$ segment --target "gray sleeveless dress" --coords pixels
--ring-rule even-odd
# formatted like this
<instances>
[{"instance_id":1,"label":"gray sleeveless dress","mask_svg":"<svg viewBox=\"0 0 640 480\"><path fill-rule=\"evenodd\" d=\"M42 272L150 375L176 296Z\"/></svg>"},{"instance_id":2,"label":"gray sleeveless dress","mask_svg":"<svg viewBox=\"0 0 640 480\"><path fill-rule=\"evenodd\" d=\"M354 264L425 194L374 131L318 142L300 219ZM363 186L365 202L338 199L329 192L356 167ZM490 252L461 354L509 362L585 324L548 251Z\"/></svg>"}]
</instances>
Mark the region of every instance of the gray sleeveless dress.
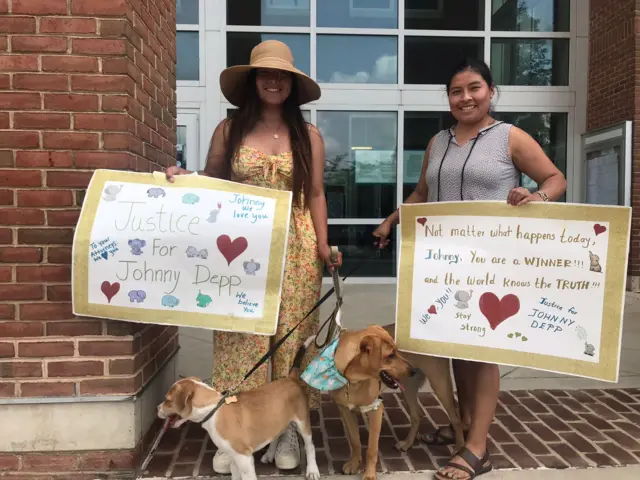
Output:
<instances>
[{"instance_id":1,"label":"gray sleeveless dress","mask_svg":"<svg viewBox=\"0 0 640 480\"><path fill-rule=\"evenodd\" d=\"M497 122L480 130L479 135L471 139L464 146L457 143L453 128L439 132L436 136L429 154L426 178L428 189L428 202L472 200L491 200L506 201L509 191L520 185L520 173L508 153L508 141L512 124Z\"/></svg>"}]
</instances>

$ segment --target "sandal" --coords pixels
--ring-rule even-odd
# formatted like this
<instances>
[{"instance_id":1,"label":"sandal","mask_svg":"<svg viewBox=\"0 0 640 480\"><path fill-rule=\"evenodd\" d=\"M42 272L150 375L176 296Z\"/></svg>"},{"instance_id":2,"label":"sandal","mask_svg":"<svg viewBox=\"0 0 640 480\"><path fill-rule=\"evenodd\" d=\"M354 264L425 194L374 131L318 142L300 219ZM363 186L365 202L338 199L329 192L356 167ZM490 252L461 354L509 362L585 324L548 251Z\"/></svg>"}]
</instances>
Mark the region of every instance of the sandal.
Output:
<instances>
[{"instance_id":1,"label":"sandal","mask_svg":"<svg viewBox=\"0 0 640 480\"><path fill-rule=\"evenodd\" d=\"M442 430L448 429L453 433L453 425L449 425L438 428L433 434L418 434L418 440L425 444L429 446L438 446L455 445L456 442L454 436L444 435ZM463 430L463 434L466 439L467 433L468 435L468 430Z\"/></svg>"},{"instance_id":2,"label":"sandal","mask_svg":"<svg viewBox=\"0 0 640 480\"><path fill-rule=\"evenodd\" d=\"M493 467L489 460L489 453L487 450L482 458L477 457L469 450L465 447L464 447L454 454L453 459L457 456L461 457L469 466L469 467L459 464L450 460L444 468L451 467L467 474L469 476L456 478L456 480L471 480L478 476L485 474L491 471ZM446 474L443 474L438 471L435 475L436 480L451 480L454 478Z\"/></svg>"}]
</instances>

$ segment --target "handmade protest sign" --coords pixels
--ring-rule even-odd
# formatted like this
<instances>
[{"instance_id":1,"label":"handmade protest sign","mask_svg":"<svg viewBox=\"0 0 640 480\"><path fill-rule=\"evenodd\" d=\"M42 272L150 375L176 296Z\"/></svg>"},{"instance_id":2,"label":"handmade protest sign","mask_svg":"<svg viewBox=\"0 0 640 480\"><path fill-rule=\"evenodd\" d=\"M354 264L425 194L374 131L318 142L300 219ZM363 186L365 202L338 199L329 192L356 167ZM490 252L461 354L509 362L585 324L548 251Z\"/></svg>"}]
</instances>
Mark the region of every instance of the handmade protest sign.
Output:
<instances>
[{"instance_id":1,"label":"handmade protest sign","mask_svg":"<svg viewBox=\"0 0 640 480\"><path fill-rule=\"evenodd\" d=\"M97 169L93 176L85 198L73 245L73 314L148 323L195 326L212 329L273 335L276 330L291 208L291 192L266 189L194 175L175 177L175 183L169 183L163 173L147 174Z\"/></svg>"},{"instance_id":2,"label":"handmade protest sign","mask_svg":"<svg viewBox=\"0 0 640 480\"><path fill-rule=\"evenodd\" d=\"M399 348L404 351L532 368L616 382L618 377L620 346L630 228L630 208L621 207L534 203L520 207L509 206L504 202L442 202L400 206L402 237L397 296L396 338Z\"/></svg>"}]
</instances>

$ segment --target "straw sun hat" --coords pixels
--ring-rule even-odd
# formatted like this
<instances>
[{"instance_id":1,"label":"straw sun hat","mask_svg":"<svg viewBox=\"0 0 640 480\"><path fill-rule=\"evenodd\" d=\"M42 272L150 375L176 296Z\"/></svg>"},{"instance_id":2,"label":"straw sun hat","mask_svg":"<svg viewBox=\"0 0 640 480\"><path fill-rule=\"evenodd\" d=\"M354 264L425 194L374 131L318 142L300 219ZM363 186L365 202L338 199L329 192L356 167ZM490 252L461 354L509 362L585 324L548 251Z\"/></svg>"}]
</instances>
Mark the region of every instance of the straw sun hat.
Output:
<instances>
[{"instance_id":1,"label":"straw sun hat","mask_svg":"<svg viewBox=\"0 0 640 480\"><path fill-rule=\"evenodd\" d=\"M250 58L250 64L230 67L222 71L220 78L220 85L222 93L231 104L238 106L242 104L247 78L251 70L260 68L281 70L293 73L298 87L298 104L302 105L319 99L322 94L319 85L313 80L301 71L294 67L294 60L291 51L287 45L279 41L273 40L268 40L262 42L253 48Z\"/></svg>"}]
</instances>

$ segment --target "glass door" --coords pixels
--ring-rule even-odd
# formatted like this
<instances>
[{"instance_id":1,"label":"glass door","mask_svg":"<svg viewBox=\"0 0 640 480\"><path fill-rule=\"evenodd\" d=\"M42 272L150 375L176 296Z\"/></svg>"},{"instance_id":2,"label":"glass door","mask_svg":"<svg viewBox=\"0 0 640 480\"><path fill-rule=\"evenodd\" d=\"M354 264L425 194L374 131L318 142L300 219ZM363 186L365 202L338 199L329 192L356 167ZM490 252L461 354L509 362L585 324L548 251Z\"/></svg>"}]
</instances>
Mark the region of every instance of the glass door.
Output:
<instances>
[{"instance_id":1,"label":"glass door","mask_svg":"<svg viewBox=\"0 0 640 480\"><path fill-rule=\"evenodd\" d=\"M176 157L176 162L177 166L194 171L200 170L199 147L199 117L198 113L186 113L178 112L177 119L177 134Z\"/></svg>"}]
</instances>

